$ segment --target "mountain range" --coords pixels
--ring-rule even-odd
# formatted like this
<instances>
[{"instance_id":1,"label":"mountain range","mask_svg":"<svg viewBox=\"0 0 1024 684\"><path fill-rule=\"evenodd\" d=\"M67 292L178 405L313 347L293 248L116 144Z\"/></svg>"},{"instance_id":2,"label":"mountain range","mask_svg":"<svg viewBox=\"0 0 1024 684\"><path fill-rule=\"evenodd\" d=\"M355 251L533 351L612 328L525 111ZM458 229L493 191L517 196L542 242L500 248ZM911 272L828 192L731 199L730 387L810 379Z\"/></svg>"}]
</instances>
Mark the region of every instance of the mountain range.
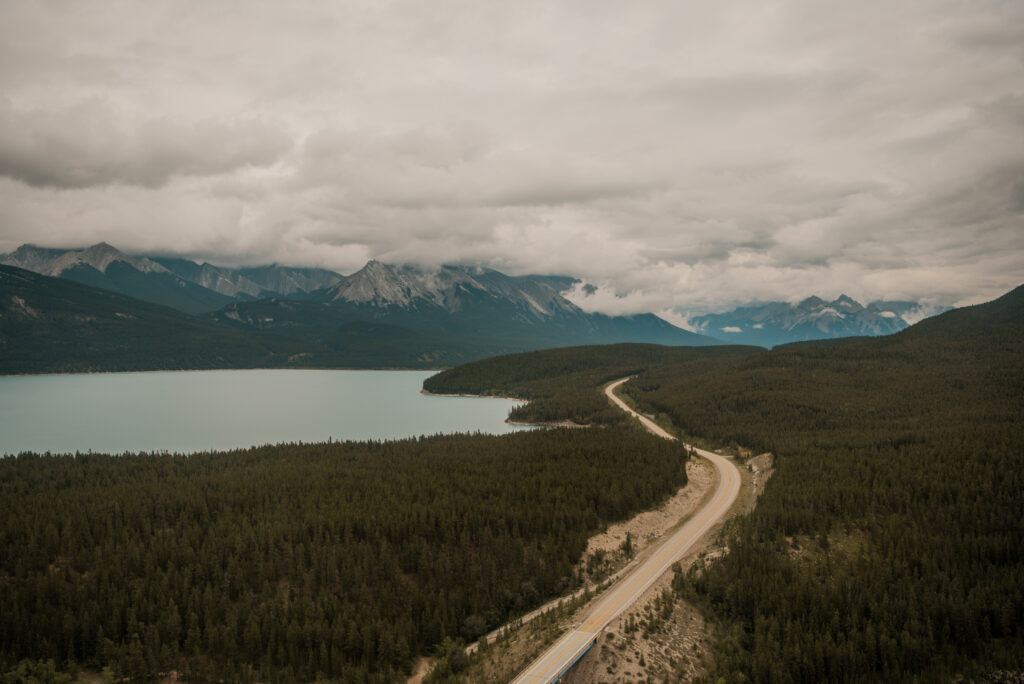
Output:
<instances>
[{"instance_id":1,"label":"mountain range","mask_svg":"<svg viewBox=\"0 0 1024 684\"><path fill-rule=\"evenodd\" d=\"M906 301L877 301L864 305L845 294L830 302L815 296L809 297L798 303L774 302L741 307L728 312L703 315L692 318L690 323L700 332L731 343L771 347L794 342L862 336L881 336L898 332L910 326L908 318L919 319L922 308L918 303ZM928 312L932 314L947 311L951 307L940 307Z\"/></svg>"},{"instance_id":2,"label":"mountain range","mask_svg":"<svg viewBox=\"0 0 1024 684\"><path fill-rule=\"evenodd\" d=\"M494 270L450 265L432 272L372 262L337 284L300 299L272 299L232 304L211 315L217 321L240 328L263 331L336 349L358 359L374 355L387 359L395 358L393 353L414 351L416 362L426 364L469 360L520 350L619 342L645 342L669 345L699 346L717 344L717 340L680 329L654 315L612 316L584 312L560 294L575 282L570 278L546 276L509 276Z\"/></svg>"},{"instance_id":3,"label":"mountain range","mask_svg":"<svg viewBox=\"0 0 1024 684\"><path fill-rule=\"evenodd\" d=\"M769 347L794 341L894 333L909 325L904 316L918 307L913 302L874 302L865 307L845 295L830 303L813 296L798 304L768 303L692 319L699 333L681 329L654 315L612 316L584 311L562 294L580 281L569 277L542 275L510 276L489 268L451 265L430 271L372 261L348 277L330 270L273 265L247 268L230 268L178 258L127 255L105 242L82 249L56 249L25 245L0 258L0 264L114 293L177 310L160 314L121 299L111 312L111 300L81 289L67 292L76 303L72 314L55 294L62 288L20 276L18 294L8 291L13 275L2 281L0 310L25 322L25 309L10 297L15 296L40 317L32 327L5 322L7 350L35 345L38 350L57 348L32 336L62 334L95 347L98 355L85 365L54 351L53 368L104 369L114 358L98 352L119 335L140 342L158 331L161 339L139 354L149 361L129 367L188 367L189 362L179 354L168 354L167 366L161 366L152 352L170 339L179 339L182 350L194 348L172 329L202 331L201 337L218 340L216 356L190 352L194 367L231 367L249 364L342 366L347 367L433 367L457 364L489 356L551 347L632 342L687 346L734 343ZM120 315L99 326L82 325L82 316L98 318L100 312ZM31 355L37 368L49 357L41 352ZM48 292L36 298L30 290L35 287ZM232 345L248 350L238 356L231 351ZM93 301L97 311L90 315L88 301ZM251 345L263 350L254 356Z\"/></svg>"},{"instance_id":4,"label":"mountain range","mask_svg":"<svg viewBox=\"0 0 1024 684\"><path fill-rule=\"evenodd\" d=\"M277 367L300 364L314 352L327 352L295 341L277 339L268 335L234 330L210 320L106 290L9 266L0 266L0 374L72 372Z\"/></svg>"},{"instance_id":5,"label":"mountain range","mask_svg":"<svg viewBox=\"0 0 1024 684\"><path fill-rule=\"evenodd\" d=\"M129 256L106 243L102 242L84 249L65 250L23 245L10 254L0 255L0 264L26 269L44 275L58 277L170 307L192 314L214 311L234 301L300 295L335 284L344 277L329 270L286 267L274 265L255 268L233 269L177 258Z\"/></svg>"},{"instance_id":6,"label":"mountain range","mask_svg":"<svg viewBox=\"0 0 1024 684\"><path fill-rule=\"evenodd\" d=\"M3 372L274 366L365 367L434 367L451 365L498 354L561 346L630 342L693 346L715 344L719 341L674 326L652 314L613 316L584 312L561 295L575 280L550 276L510 276L488 269L450 265L431 272L372 261L348 277L328 271L274 266L250 269L231 269L183 260L127 256L104 242L82 250L53 250L26 245L0 259L4 277L0 279L0 349L3 353ZM194 344L196 338L212 341L209 348Z\"/></svg>"}]
</instances>

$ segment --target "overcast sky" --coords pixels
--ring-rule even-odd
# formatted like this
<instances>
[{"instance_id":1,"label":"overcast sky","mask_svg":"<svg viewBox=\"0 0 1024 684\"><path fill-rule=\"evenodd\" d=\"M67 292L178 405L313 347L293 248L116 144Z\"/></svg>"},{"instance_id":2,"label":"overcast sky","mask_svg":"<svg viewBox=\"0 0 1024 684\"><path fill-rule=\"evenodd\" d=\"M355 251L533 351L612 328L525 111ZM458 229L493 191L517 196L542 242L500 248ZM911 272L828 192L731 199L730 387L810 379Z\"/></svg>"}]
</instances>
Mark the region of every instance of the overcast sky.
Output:
<instances>
[{"instance_id":1,"label":"overcast sky","mask_svg":"<svg viewBox=\"0 0 1024 684\"><path fill-rule=\"evenodd\" d=\"M0 253L24 243L73 247L105 240L128 252L182 255L227 266L273 262L325 266L348 274L372 258L395 263L480 263L512 274L555 273L582 277L601 289L577 303L609 312L699 313L753 300L797 300L811 294L966 303L981 302L1024 282L1024 1L762 0L755 2L475 0L301 2L6 0L0 5Z\"/></svg>"}]
</instances>

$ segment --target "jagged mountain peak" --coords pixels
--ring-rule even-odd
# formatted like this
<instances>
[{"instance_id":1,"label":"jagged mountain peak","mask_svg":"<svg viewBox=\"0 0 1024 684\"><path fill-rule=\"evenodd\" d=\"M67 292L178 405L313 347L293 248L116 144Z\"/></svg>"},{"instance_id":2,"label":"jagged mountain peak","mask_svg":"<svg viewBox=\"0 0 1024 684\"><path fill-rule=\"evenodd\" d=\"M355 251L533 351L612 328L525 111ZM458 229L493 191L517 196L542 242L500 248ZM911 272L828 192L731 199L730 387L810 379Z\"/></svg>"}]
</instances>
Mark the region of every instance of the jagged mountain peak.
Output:
<instances>
[{"instance_id":1,"label":"jagged mountain peak","mask_svg":"<svg viewBox=\"0 0 1024 684\"><path fill-rule=\"evenodd\" d=\"M354 276L360 273L370 273L391 272L395 268L391 266L375 259L371 259L358 271L352 275Z\"/></svg>"},{"instance_id":2,"label":"jagged mountain peak","mask_svg":"<svg viewBox=\"0 0 1024 684\"><path fill-rule=\"evenodd\" d=\"M830 302L818 296L813 295L804 299L797 304L795 308L821 315L837 315L843 318L846 314L855 313L866 308L856 300L845 294L841 294L838 298Z\"/></svg>"},{"instance_id":3,"label":"jagged mountain peak","mask_svg":"<svg viewBox=\"0 0 1024 684\"><path fill-rule=\"evenodd\" d=\"M309 293L319 289L333 286L345 278L339 274L326 269L283 266L278 264L273 265L242 268L237 270L237 274L244 277L257 284L266 290L290 296L301 293Z\"/></svg>"},{"instance_id":4,"label":"jagged mountain peak","mask_svg":"<svg viewBox=\"0 0 1024 684\"><path fill-rule=\"evenodd\" d=\"M81 265L88 266L104 274L112 263L123 262L144 273L166 273L167 269L155 262L145 257L133 257L125 254L108 243L100 242L84 249L64 251L40 268L35 270L45 275L59 276L66 271Z\"/></svg>"},{"instance_id":5,"label":"jagged mountain peak","mask_svg":"<svg viewBox=\"0 0 1024 684\"><path fill-rule=\"evenodd\" d=\"M32 271L38 271L55 258L63 254L66 250L54 248L46 248L27 243L17 248L14 252L4 255L0 263Z\"/></svg>"},{"instance_id":6,"label":"jagged mountain peak","mask_svg":"<svg viewBox=\"0 0 1024 684\"><path fill-rule=\"evenodd\" d=\"M370 261L361 269L327 291L326 300L353 303L385 308L404 308L437 307L450 312L458 311L467 306L488 303L494 307L500 304L513 306L524 316L543 319L565 313L578 313L578 308L561 295L575 281L567 278L547 276L509 276L498 271L480 266L445 265L433 270L425 270L409 265L396 266L377 261Z\"/></svg>"},{"instance_id":7,"label":"jagged mountain peak","mask_svg":"<svg viewBox=\"0 0 1024 684\"><path fill-rule=\"evenodd\" d=\"M105 241L84 248L78 249L41 248L30 244L23 245L8 255L0 255L0 263L32 271L40 274L68 279L133 296L147 301L165 304L187 312L209 311L220 307L232 300L247 300L275 296L303 295L338 283L343 277L335 272L316 268L282 267L274 265L243 268L222 267L207 263L199 264L187 258L161 256L149 257L128 255Z\"/></svg>"},{"instance_id":8,"label":"jagged mountain peak","mask_svg":"<svg viewBox=\"0 0 1024 684\"><path fill-rule=\"evenodd\" d=\"M89 247L79 253L80 259L82 262L92 266L102 272L106 271L110 264L116 261L121 261L135 265L133 262L138 261L150 261L147 259L137 259L129 256L105 242L100 242Z\"/></svg>"},{"instance_id":9,"label":"jagged mountain peak","mask_svg":"<svg viewBox=\"0 0 1024 684\"><path fill-rule=\"evenodd\" d=\"M842 294L830 303L818 296L810 296L796 304L771 302L741 307L729 312L703 315L691 319L700 331L733 342L769 346L800 341L867 335L872 336L892 334L906 328L909 324L903 315L906 311L918 308L917 304L910 302L873 302L866 307L848 295Z\"/></svg>"},{"instance_id":10,"label":"jagged mountain peak","mask_svg":"<svg viewBox=\"0 0 1024 684\"><path fill-rule=\"evenodd\" d=\"M829 304L834 308L847 311L854 312L864 309L864 306L857 301L845 294L841 294L837 299Z\"/></svg>"},{"instance_id":11,"label":"jagged mountain peak","mask_svg":"<svg viewBox=\"0 0 1024 684\"><path fill-rule=\"evenodd\" d=\"M82 251L95 254L106 254L123 255L123 253L105 241L100 241Z\"/></svg>"},{"instance_id":12,"label":"jagged mountain peak","mask_svg":"<svg viewBox=\"0 0 1024 684\"><path fill-rule=\"evenodd\" d=\"M798 308L806 310L816 310L824 307L828 304L824 300L817 296L813 295L808 297L797 304Z\"/></svg>"},{"instance_id":13,"label":"jagged mountain peak","mask_svg":"<svg viewBox=\"0 0 1024 684\"><path fill-rule=\"evenodd\" d=\"M392 306L407 307L418 301L426 301L432 303L439 303L436 291L431 288L425 274L411 267L396 267L372 259L360 269L328 290L328 298L333 301L341 301L387 307Z\"/></svg>"}]
</instances>

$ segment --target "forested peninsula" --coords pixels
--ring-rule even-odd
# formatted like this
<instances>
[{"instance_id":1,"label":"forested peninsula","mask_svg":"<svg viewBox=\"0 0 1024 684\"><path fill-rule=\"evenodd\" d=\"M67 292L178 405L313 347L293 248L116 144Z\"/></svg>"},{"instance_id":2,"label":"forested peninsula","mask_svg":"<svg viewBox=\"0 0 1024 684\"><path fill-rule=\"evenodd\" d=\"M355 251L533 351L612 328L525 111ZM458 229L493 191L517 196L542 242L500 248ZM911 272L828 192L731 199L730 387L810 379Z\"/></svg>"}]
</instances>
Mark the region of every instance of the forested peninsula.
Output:
<instances>
[{"instance_id":1,"label":"forested peninsula","mask_svg":"<svg viewBox=\"0 0 1024 684\"><path fill-rule=\"evenodd\" d=\"M506 396L530 400L510 411L510 419L521 423L556 423L566 421L581 425L606 425L625 421L624 413L609 403L602 390L605 384L623 377L640 374L651 368L684 364L698 360L742 357L764 351L761 347L746 346L670 347L647 344L625 343L545 350L497 357L467 364L441 372L424 381L424 390L437 394L464 394L486 396Z\"/></svg>"}]
</instances>

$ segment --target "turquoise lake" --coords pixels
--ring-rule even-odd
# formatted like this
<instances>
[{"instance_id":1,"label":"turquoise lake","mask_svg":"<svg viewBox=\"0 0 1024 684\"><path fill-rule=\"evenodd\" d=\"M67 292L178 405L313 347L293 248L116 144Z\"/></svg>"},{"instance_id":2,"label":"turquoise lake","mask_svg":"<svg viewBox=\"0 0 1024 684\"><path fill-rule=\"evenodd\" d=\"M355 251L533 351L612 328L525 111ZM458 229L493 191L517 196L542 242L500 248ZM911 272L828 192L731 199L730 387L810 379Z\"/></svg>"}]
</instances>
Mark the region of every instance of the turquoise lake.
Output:
<instances>
[{"instance_id":1,"label":"turquoise lake","mask_svg":"<svg viewBox=\"0 0 1024 684\"><path fill-rule=\"evenodd\" d=\"M239 370L19 376L0 377L0 454L8 455L26 451L122 453L126 451L165 451L186 452L227 449L283 442L341 440L386 440L441 433L474 432L501 434L520 429L504 422L515 401L502 399L428 396L420 393L423 380L434 372L430 371Z\"/></svg>"}]
</instances>

